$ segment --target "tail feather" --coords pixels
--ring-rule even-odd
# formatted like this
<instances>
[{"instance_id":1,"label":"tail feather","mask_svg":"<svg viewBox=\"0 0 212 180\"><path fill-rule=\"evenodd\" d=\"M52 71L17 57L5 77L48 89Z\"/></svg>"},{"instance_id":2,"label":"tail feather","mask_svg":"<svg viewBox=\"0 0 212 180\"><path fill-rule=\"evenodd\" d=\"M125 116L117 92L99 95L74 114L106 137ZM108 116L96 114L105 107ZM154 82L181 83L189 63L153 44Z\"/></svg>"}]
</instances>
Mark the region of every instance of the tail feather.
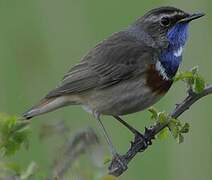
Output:
<instances>
[{"instance_id":1,"label":"tail feather","mask_svg":"<svg viewBox=\"0 0 212 180\"><path fill-rule=\"evenodd\" d=\"M31 119L32 117L40 115L54 110L67 105L67 102L65 98L63 97L58 97L54 98L48 98L50 99L46 98L42 99L38 104L34 106L30 109L24 113L23 112L23 117L26 119Z\"/></svg>"}]
</instances>

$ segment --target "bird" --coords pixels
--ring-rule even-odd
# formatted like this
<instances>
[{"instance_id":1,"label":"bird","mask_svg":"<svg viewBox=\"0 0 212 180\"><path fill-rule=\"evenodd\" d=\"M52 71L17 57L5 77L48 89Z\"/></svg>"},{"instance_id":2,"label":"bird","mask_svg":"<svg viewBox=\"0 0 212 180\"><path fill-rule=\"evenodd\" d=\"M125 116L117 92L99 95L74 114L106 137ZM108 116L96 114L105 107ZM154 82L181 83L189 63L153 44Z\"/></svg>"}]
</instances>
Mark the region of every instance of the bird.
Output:
<instances>
[{"instance_id":1,"label":"bird","mask_svg":"<svg viewBox=\"0 0 212 180\"><path fill-rule=\"evenodd\" d=\"M79 105L94 116L103 132L105 138L110 148L113 157L120 157L112 142L110 137L105 128L101 120L102 115L106 115L111 116L125 126L135 134L139 134L141 138L144 138L141 133L122 119L122 116L144 110L158 102L169 90L173 83L174 78L182 61L182 54L188 38L188 33L189 23L193 20L197 19L205 15L204 13L189 13L174 7L166 6L156 8L149 11L130 25L122 30L113 34L98 44L83 57L80 62L71 68L64 76L59 86L52 90L42 99L35 105L23 114L24 119L30 119L34 117L54 110L65 106L74 105Z\"/></svg>"}]
</instances>

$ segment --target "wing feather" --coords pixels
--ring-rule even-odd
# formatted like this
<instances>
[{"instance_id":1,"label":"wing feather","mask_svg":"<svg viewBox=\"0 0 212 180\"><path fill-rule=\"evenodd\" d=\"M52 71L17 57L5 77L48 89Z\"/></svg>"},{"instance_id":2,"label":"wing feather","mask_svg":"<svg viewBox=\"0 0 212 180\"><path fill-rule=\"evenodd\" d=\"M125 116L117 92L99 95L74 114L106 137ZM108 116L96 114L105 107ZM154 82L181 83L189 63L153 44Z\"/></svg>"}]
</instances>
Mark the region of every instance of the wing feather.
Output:
<instances>
[{"instance_id":1,"label":"wing feather","mask_svg":"<svg viewBox=\"0 0 212 180\"><path fill-rule=\"evenodd\" d=\"M100 89L109 87L113 85L129 79L137 77L143 73L144 73L148 64L153 63L154 59L155 49L144 44L144 42L139 42L131 37L121 34L124 32L120 32L115 34L106 40L99 44L84 57L81 62L70 69L64 77L60 86L49 93L46 97L49 98L63 95L67 94L71 94L82 93L88 90L95 89Z\"/></svg>"}]
</instances>

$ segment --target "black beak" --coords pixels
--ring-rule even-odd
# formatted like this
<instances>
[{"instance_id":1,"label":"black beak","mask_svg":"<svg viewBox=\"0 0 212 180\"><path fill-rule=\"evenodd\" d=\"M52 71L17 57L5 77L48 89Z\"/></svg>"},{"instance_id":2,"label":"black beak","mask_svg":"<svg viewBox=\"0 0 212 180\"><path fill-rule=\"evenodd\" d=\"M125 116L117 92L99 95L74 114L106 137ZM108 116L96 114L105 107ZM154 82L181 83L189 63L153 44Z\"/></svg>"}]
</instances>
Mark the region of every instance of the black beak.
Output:
<instances>
[{"instance_id":1,"label":"black beak","mask_svg":"<svg viewBox=\"0 0 212 180\"><path fill-rule=\"evenodd\" d=\"M179 23L188 22L189 22L196 19L203 17L205 14L203 13L195 13L193 14L192 14L185 18L180 20Z\"/></svg>"}]
</instances>

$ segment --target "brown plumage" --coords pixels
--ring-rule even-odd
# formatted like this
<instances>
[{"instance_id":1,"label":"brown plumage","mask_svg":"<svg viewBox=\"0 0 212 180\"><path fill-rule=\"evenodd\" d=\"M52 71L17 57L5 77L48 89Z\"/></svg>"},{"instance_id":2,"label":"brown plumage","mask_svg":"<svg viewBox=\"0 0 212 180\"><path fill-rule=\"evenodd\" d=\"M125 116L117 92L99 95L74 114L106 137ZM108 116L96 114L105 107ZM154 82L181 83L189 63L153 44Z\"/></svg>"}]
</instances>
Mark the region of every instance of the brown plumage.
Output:
<instances>
[{"instance_id":1,"label":"brown plumage","mask_svg":"<svg viewBox=\"0 0 212 180\"><path fill-rule=\"evenodd\" d=\"M173 82L173 80L172 79L168 80L164 79L163 78L156 69L154 65L150 65L147 71L147 86L149 86L153 92L155 92L161 95L165 94L169 89L171 86Z\"/></svg>"}]
</instances>

